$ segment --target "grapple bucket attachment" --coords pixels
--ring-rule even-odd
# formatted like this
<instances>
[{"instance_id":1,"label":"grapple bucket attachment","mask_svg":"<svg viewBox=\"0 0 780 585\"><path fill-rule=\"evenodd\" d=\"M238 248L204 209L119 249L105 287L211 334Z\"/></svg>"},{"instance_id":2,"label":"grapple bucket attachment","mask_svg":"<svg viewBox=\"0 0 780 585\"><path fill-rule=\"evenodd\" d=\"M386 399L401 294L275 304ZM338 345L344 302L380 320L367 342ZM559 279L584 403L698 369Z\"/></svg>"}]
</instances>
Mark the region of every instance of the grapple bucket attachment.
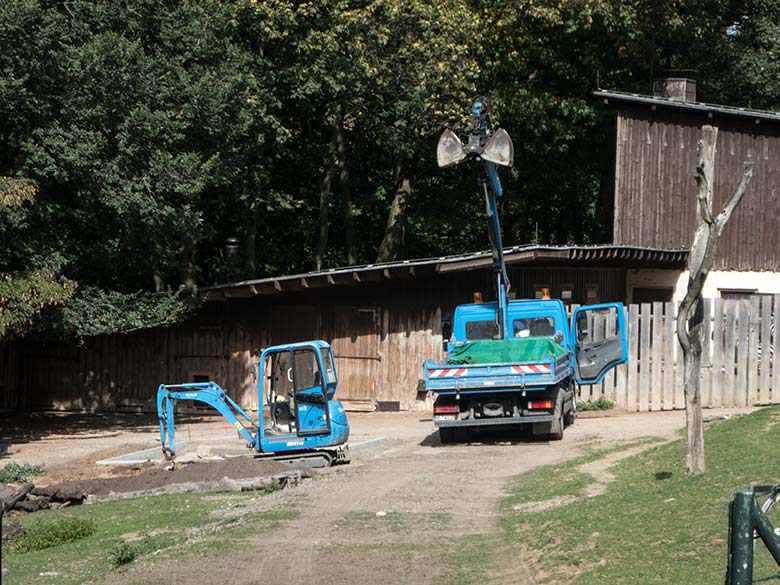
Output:
<instances>
[{"instance_id":1,"label":"grapple bucket attachment","mask_svg":"<svg viewBox=\"0 0 780 585\"><path fill-rule=\"evenodd\" d=\"M486 160L502 166L512 166L514 155L513 143L508 133L503 129L499 129L490 136L484 145L481 155L482 158Z\"/></svg>"},{"instance_id":2,"label":"grapple bucket attachment","mask_svg":"<svg viewBox=\"0 0 780 585\"><path fill-rule=\"evenodd\" d=\"M439 167L447 167L458 163L464 160L467 156L462 143L456 134L447 128L442 134L439 139L437 147L437 162Z\"/></svg>"}]
</instances>

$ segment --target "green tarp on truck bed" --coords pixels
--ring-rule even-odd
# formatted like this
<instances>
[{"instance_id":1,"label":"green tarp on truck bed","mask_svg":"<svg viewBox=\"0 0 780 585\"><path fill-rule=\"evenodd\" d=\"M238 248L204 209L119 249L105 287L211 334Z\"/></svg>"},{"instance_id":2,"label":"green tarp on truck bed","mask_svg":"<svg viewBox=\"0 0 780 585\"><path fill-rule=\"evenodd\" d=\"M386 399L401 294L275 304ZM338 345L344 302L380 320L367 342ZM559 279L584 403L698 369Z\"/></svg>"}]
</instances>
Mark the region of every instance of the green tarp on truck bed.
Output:
<instances>
[{"instance_id":1,"label":"green tarp on truck bed","mask_svg":"<svg viewBox=\"0 0 780 585\"><path fill-rule=\"evenodd\" d=\"M545 361L552 357L556 359L567 354L568 350L547 337L530 337L524 338L501 340L479 340L465 343L454 348L448 357L447 361L449 365L537 362Z\"/></svg>"}]
</instances>

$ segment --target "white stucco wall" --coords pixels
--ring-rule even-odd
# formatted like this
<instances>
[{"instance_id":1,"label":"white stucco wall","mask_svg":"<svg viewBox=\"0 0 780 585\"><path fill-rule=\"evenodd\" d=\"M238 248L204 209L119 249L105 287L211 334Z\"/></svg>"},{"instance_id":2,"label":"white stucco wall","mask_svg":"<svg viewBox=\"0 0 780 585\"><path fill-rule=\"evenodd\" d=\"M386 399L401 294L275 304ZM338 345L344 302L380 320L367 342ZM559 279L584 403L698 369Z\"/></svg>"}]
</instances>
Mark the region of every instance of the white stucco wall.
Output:
<instances>
[{"instance_id":1,"label":"white stucco wall","mask_svg":"<svg viewBox=\"0 0 780 585\"><path fill-rule=\"evenodd\" d=\"M703 292L703 298L719 298L721 289L755 290L758 294L780 294L780 272L756 271L711 271L707 279ZM674 288L673 301L678 302L682 300L687 289L688 271L652 269L633 269L627 271L627 299L631 301L634 287L661 288Z\"/></svg>"}]
</instances>

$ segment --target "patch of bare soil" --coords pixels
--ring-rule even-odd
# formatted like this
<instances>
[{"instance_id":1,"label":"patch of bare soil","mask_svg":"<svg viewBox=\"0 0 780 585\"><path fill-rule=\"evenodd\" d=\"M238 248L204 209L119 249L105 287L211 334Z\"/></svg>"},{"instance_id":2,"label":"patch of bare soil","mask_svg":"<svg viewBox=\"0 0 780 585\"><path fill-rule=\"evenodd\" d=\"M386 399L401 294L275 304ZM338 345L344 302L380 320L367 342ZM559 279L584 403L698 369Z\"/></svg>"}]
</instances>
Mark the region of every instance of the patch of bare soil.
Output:
<instances>
[{"instance_id":1,"label":"patch of bare soil","mask_svg":"<svg viewBox=\"0 0 780 585\"><path fill-rule=\"evenodd\" d=\"M164 582L170 584L224 582L236 585L264 584L307 585L314 583L426 584L457 581L461 576L451 574L453 561L464 555L479 557L482 545L495 564L480 570L479 583L534 584L539 576L533 569L534 552L504 541L500 526L501 503L509 480L540 465L560 463L577 456L583 443L609 448L649 435L671 437L684 425L684 412L613 416L581 421L567 430L563 441L550 443L508 433L482 437L478 443L441 445L429 421L421 421L418 413L366 416L364 425L387 438L383 447L354 454L352 464L320 473L316 480L257 499L247 510L298 510L299 516L271 530L254 533L250 524L239 551L214 553L198 559L198 577L192 575L193 560L149 559L133 563L124 574L112 576L108 583ZM604 472L618 460L613 457L602 470L594 466L591 471L605 482ZM362 418L350 416L352 424L359 430ZM251 571L247 569L246 559L252 559Z\"/></svg>"},{"instance_id":2,"label":"patch of bare soil","mask_svg":"<svg viewBox=\"0 0 780 585\"><path fill-rule=\"evenodd\" d=\"M271 476L289 470L289 467L275 461L258 460L250 456L241 456L218 461L198 462L177 465L174 470L168 471L155 465L135 475L119 477L99 477L64 481L42 488L36 488L36 491L47 494L78 494L101 496L111 493L125 493L153 489L179 483L192 483L217 481L224 478L233 479L245 479Z\"/></svg>"},{"instance_id":3,"label":"patch of bare soil","mask_svg":"<svg viewBox=\"0 0 780 585\"><path fill-rule=\"evenodd\" d=\"M579 466L578 470L584 473L591 475L594 479L593 483L589 484L586 489L587 496L592 497L599 496L606 492L607 487L616 477L608 470L620 461L638 454L652 447L654 447L674 439L673 437L666 441L644 444L611 453L596 460Z\"/></svg>"},{"instance_id":4,"label":"patch of bare soil","mask_svg":"<svg viewBox=\"0 0 780 585\"><path fill-rule=\"evenodd\" d=\"M527 502L513 506L513 510L534 513L571 504L577 500L577 496L570 495L568 496L562 496L545 500Z\"/></svg>"}]
</instances>

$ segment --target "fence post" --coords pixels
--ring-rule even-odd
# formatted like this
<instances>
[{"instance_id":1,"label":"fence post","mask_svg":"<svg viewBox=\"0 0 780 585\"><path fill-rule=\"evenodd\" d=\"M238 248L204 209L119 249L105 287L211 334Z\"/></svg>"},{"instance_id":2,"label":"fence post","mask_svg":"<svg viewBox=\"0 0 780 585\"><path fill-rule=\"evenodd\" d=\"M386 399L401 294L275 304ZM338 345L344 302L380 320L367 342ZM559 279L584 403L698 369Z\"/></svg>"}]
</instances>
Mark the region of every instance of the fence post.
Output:
<instances>
[{"instance_id":1,"label":"fence post","mask_svg":"<svg viewBox=\"0 0 780 585\"><path fill-rule=\"evenodd\" d=\"M651 381L651 363L652 363L650 351L651 343L651 303L641 303L641 316L640 349L639 364L640 368L639 375L639 412L648 411L650 406L649 399L649 389Z\"/></svg>"},{"instance_id":2,"label":"fence post","mask_svg":"<svg viewBox=\"0 0 780 585\"><path fill-rule=\"evenodd\" d=\"M748 356L747 366L748 368L747 383L747 406L753 406L759 403L758 390L759 383L758 372L759 365L758 352L759 333L760 323L759 319L760 305L758 297L753 297L750 302L749 307Z\"/></svg>"},{"instance_id":3,"label":"fence post","mask_svg":"<svg viewBox=\"0 0 780 585\"><path fill-rule=\"evenodd\" d=\"M735 491L735 496L730 507L731 514L730 523L730 556L728 560L728 566L727 585L752 585L753 579L753 555L754 551L753 524L754 497L753 487Z\"/></svg>"},{"instance_id":4,"label":"fence post","mask_svg":"<svg viewBox=\"0 0 780 585\"><path fill-rule=\"evenodd\" d=\"M675 333L675 325L676 319L675 304L671 302L667 302L664 306L665 319L664 324L664 366L663 383L664 401L663 408L666 410L673 410L675 406L675 366L674 353L677 340Z\"/></svg>"},{"instance_id":5,"label":"fence post","mask_svg":"<svg viewBox=\"0 0 780 585\"><path fill-rule=\"evenodd\" d=\"M639 324L639 306L633 303L629 308L629 361L627 365L628 370L627 375L626 410L632 412L637 411L638 393L638 346Z\"/></svg>"},{"instance_id":6,"label":"fence post","mask_svg":"<svg viewBox=\"0 0 780 585\"><path fill-rule=\"evenodd\" d=\"M656 411L661 410L662 370L662 346L662 321L663 303L655 301L652 305L652 330L651 334L652 338L651 344L652 350L652 363L651 386L650 392L651 400L651 410Z\"/></svg>"}]
</instances>

